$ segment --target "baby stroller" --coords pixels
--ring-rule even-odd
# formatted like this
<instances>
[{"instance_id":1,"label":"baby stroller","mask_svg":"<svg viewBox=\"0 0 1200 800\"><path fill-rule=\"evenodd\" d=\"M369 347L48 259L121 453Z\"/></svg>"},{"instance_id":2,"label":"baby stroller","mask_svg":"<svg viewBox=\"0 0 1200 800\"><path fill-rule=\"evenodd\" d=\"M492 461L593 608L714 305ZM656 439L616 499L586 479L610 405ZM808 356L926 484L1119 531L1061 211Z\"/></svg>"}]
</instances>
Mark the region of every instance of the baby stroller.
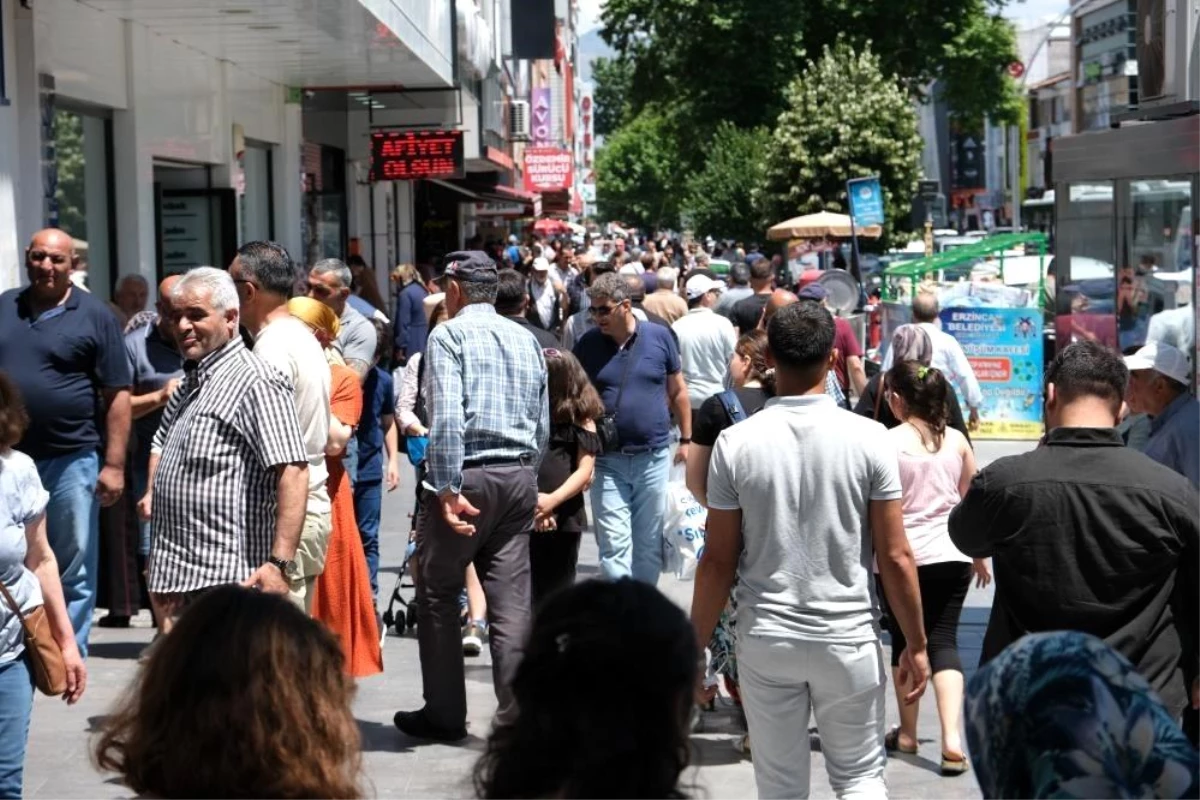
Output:
<instances>
[{"instance_id":1,"label":"baby stroller","mask_svg":"<svg viewBox=\"0 0 1200 800\"><path fill-rule=\"evenodd\" d=\"M401 590L405 587L404 579L416 547L415 536L411 533L405 552L387 608L382 615L382 620L386 628L394 628L396 635L403 636L406 630L415 634L417 622L415 599L415 591L413 600L406 600ZM415 589L415 576L409 576L414 578L414 582L407 584ZM397 603L401 610L398 614L396 609Z\"/></svg>"}]
</instances>

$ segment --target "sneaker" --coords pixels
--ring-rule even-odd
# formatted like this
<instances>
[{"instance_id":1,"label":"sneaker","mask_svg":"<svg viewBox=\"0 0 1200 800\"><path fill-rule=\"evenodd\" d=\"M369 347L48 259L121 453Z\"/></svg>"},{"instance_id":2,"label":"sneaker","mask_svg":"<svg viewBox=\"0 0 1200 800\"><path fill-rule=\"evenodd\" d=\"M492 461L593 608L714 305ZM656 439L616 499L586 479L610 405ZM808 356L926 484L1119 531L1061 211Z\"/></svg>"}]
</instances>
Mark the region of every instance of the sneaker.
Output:
<instances>
[{"instance_id":1,"label":"sneaker","mask_svg":"<svg viewBox=\"0 0 1200 800\"><path fill-rule=\"evenodd\" d=\"M469 656L479 656L482 650L484 633L484 627L479 621L471 621L464 627L462 642L464 655Z\"/></svg>"}]
</instances>

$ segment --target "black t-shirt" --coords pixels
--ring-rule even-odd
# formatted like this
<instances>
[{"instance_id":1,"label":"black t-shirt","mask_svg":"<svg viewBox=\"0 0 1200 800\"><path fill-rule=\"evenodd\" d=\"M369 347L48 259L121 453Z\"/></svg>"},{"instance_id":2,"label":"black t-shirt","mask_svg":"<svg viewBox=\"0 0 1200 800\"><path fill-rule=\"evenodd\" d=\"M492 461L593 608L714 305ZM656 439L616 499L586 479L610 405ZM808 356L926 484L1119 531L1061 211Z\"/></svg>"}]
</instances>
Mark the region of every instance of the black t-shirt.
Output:
<instances>
[{"instance_id":1,"label":"black t-shirt","mask_svg":"<svg viewBox=\"0 0 1200 800\"><path fill-rule=\"evenodd\" d=\"M755 294L738 301L734 306L731 316L731 320L741 333L746 333L758 326L771 295L767 294Z\"/></svg>"},{"instance_id":2,"label":"black t-shirt","mask_svg":"<svg viewBox=\"0 0 1200 800\"><path fill-rule=\"evenodd\" d=\"M704 402L693 418L693 430L692 439L695 444L706 447L714 446L719 434L733 424L719 395L713 395ZM734 390L747 416L754 414L764 406L769 397L761 387L742 387Z\"/></svg>"}]
</instances>

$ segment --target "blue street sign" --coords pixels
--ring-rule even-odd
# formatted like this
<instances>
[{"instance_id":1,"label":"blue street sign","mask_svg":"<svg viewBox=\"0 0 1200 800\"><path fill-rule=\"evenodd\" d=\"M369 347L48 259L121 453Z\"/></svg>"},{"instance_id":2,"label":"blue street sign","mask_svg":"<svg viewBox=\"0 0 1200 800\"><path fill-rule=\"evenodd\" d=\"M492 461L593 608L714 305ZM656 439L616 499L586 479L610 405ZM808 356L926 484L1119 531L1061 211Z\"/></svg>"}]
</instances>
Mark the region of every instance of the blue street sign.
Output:
<instances>
[{"instance_id":1,"label":"blue street sign","mask_svg":"<svg viewBox=\"0 0 1200 800\"><path fill-rule=\"evenodd\" d=\"M847 189L849 201L850 213L857 227L866 227L872 225L882 225L885 220L882 195L878 177L853 178L847 182Z\"/></svg>"}]
</instances>

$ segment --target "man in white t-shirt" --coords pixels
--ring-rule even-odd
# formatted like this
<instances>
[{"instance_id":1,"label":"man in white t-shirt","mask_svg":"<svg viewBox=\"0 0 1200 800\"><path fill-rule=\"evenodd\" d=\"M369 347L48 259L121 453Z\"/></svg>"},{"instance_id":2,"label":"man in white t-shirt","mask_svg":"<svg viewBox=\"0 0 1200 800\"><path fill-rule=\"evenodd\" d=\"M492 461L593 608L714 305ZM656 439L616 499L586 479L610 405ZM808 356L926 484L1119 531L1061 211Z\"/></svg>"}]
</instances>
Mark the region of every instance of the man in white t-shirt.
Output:
<instances>
[{"instance_id":1,"label":"man in white t-shirt","mask_svg":"<svg viewBox=\"0 0 1200 800\"><path fill-rule=\"evenodd\" d=\"M329 366L320 345L307 325L291 316L286 306L295 282L295 272L289 255L283 247L271 242L252 242L241 246L228 271L238 289L242 322L255 340L253 353L275 367L289 379L294 389L295 402L309 465L309 486L304 527L296 557L285 569L293 602L311 612L313 582L323 571L330 530L330 500L326 487L325 449L329 438L331 377Z\"/></svg>"},{"instance_id":2,"label":"man in white t-shirt","mask_svg":"<svg viewBox=\"0 0 1200 800\"><path fill-rule=\"evenodd\" d=\"M674 322L672 327L678 338L682 367L692 409L695 413L708 398L724 390L726 377L737 339L736 330L730 321L713 310L724 289L724 284L703 274L696 274L689 278L684 286L687 294L688 313Z\"/></svg>"},{"instance_id":3,"label":"man in white t-shirt","mask_svg":"<svg viewBox=\"0 0 1200 800\"><path fill-rule=\"evenodd\" d=\"M886 797L884 732L886 672L882 657L872 565L876 560L888 601L908 643L900 665L901 680L911 687L904 700L911 703L923 693L930 673L915 562L903 526L898 457L881 424L840 408L824 391L826 376L833 363L835 327L830 313L817 304L799 303L781 308L768 323L769 358L776 370L776 395L762 410L721 433L712 451L707 487L708 512L705 551L695 577L692 618L699 642L708 642L737 574L739 684L749 725L758 793L761 798L808 797L810 785L809 713L815 716L831 786L838 797Z\"/></svg>"}]
</instances>

